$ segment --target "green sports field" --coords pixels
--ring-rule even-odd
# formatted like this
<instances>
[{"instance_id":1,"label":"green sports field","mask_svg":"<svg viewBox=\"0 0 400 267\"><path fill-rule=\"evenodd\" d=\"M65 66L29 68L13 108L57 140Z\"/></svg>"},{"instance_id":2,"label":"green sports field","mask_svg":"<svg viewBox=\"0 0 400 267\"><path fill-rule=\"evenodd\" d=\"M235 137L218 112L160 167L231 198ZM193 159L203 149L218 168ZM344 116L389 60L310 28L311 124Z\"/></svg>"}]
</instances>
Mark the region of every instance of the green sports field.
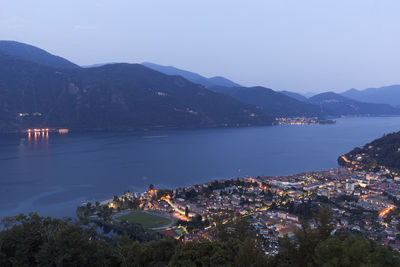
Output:
<instances>
[{"instance_id":1,"label":"green sports field","mask_svg":"<svg viewBox=\"0 0 400 267\"><path fill-rule=\"evenodd\" d=\"M170 224L172 221L169 219L159 216L139 211L133 211L128 214L117 217L120 221L127 221L131 223L140 224L144 227L147 228L156 228L164 226Z\"/></svg>"}]
</instances>

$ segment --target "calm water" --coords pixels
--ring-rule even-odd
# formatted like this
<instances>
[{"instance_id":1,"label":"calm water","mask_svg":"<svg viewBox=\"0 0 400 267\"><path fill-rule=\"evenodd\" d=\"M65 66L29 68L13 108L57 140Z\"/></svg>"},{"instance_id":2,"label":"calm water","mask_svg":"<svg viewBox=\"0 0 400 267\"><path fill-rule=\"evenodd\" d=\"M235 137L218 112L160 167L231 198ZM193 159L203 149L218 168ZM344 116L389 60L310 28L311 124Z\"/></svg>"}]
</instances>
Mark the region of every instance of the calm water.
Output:
<instances>
[{"instance_id":1,"label":"calm water","mask_svg":"<svg viewBox=\"0 0 400 267\"><path fill-rule=\"evenodd\" d=\"M12 215L22 212L36 211L43 215L60 216L74 216L76 206L84 200L103 200L127 190L143 190L151 183L159 187L176 187L208 181L212 179L252 175L281 175L311 170L329 169L337 166L336 160L339 155L387 133L400 130L400 117L389 118L355 118L339 119L335 125L287 126L194 130L130 133L96 133L60 135L51 134L48 139L28 140L28 136L1 136L0 141L0 216Z\"/></svg>"}]
</instances>

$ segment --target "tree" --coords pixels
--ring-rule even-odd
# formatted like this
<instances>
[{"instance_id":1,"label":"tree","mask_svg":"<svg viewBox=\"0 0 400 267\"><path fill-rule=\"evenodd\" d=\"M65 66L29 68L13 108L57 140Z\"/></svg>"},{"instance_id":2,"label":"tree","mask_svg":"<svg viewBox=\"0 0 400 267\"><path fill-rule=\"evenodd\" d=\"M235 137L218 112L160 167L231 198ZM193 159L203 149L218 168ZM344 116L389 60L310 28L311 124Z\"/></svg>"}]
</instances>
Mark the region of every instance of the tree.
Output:
<instances>
[{"instance_id":1,"label":"tree","mask_svg":"<svg viewBox=\"0 0 400 267\"><path fill-rule=\"evenodd\" d=\"M319 234L318 239L322 240L327 239L335 228L335 224L332 217L332 212L330 209L326 208L323 208L319 209L318 214L314 219L316 226L317 224L318 236Z\"/></svg>"},{"instance_id":2,"label":"tree","mask_svg":"<svg viewBox=\"0 0 400 267\"><path fill-rule=\"evenodd\" d=\"M235 262L236 266L248 266L257 267L268 266L267 257L266 259L265 255L262 250L258 247L256 245L255 241L251 239L247 238L240 247L238 253L235 258Z\"/></svg>"},{"instance_id":3,"label":"tree","mask_svg":"<svg viewBox=\"0 0 400 267\"><path fill-rule=\"evenodd\" d=\"M214 223L215 221L217 231L216 232L215 238L218 240L223 241L227 241L229 238L229 233L228 233L226 224L224 224L224 219L222 216L218 216L214 218Z\"/></svg>"},{"instance_id":4,"label":"tree","mask_svg":"<svg viewBox=\"0 0 400 267\"><path fill-rule=\"evenodd\" d=\"M240 240L245 240L248 238L253 237L253 235L249 224L246 218L247 217L239 217L233 226L235 229L235 236Z\"/></svg>"},{"instance_id":5,"label":"tree","mask_svg":"<svg viewBox=\"0 0 400 267\"><path fill-rule=\"evenodd\" d=\"M246 230L245 220L235 222L227 221L222 218L216 218L218 231L220 235L213 241L203 240L184 243L174 239L166 238L158 240L159 236L153 232L146 231L142 226L133 224L118 224L118 228L112 228L121 236L111 239L99 234L96 228L84 227L71 219L53 219L32 213L28 215L20 215L4 220L8 227L0 231L0 266L250 266L381 266L400 266L400 254L389 247L379 245L360 236L352 235L341 232L335 236L327 235L331 220L328 213L321 213L316 229L312 229L308 224L302 222L304 228L297 233L295 241L291 241L287 238L281 239L281 248L278 256L267 259L256 240L250 235L246 237ZM236 231L232 232L226 231L226 224L230 224Z\"/></svg>"},{"instance_id":6,"label":"tree","mask_svg":"<svg viewBox=\"0 0 400 267\"><path fill-rule=\"evenodd\" d=\"M185 210L185 216L188 217L189 215L189 209L186 205Z\"/></svg>"},{"instance_id":7,"label":"tree","mask_svg":"<svg viewBox=\"0 0 400 267\"><path fill-rule=\"evenodd\" d=\"M399 256L396 256L391 248L386 246L378 245L377 245L372 253L369 254L368 259L368 263L372 266L400 266L400 260Z\"/></svg>"},{"instance_id":8,"label":"tree","mask_svg":"<svg viewBox=\"0 0 400 267\"><path fill-rule=\"evenodd\" d=\"M321 209L314 219L317 225L317 229L312 229L309 223L307 223L304 219L300 219L301 227L295 234L296 239L295 242L291 242L287 239L283 239L281 243L281 251L279 256L282 261L294 262L301 266L305 266L309 263L314 263L314 251L317 245L321 242L328 238L332 230L332 221L331 212L328 210L323 210Z\"/></svg>"},{"instance_id":9,"label":"tree","mask_svg":"<svg viewBox=\"0 0 400 267\"><path fill-rule=\"evenodd\" d=\"M207 240L202 240L204 241L190 242L183 244L179 245L176 249L174 254L169 262L169 266L232 266L234 262L235 257L237 254L239 247L239 243L236 241L221 242L219 241L211 242Z\"/></svg>"},{"instance_id":10,"label":"tree","mask_svg":"<svg viewBox=\"0 0 400 267\"><path fill-rule=\"evenodd\" d=\"M29 216L21 215L15 216L15 224L9 229L0 232L0 266L88 266L119 265L118 259L114 256L112 248L103 241L99 240L96 231L89 228L83 228L79 225L70 219L63 220L46 217L42 217L32 212Z\"/></svg>"}]
</instances>

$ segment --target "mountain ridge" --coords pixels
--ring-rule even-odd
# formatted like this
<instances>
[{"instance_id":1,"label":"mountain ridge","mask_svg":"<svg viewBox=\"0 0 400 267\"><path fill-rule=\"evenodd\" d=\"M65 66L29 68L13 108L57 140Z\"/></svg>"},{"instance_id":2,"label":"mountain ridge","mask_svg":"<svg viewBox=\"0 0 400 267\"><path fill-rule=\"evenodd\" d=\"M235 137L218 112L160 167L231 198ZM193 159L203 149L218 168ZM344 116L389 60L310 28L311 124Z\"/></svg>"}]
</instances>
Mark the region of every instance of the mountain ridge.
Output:
<instances>
[{"instance_id":1,"label":"mountain ridge","mask_svg":"<svg viewBox=\"0 0 400 267\"><path fill-rule=\"evenodd\" d=\"M400 172L400 132L396 132L394 133L386 134L382 137L374 140L360 147L355 148L349 152L339 157L338 160L339 165L340 165L355 169L362 169L366 171L378 171L382 168L387 168L396 172Z\"/></svg>"},{"instance_id":2,"label":"mountain ridge","mask_svg":"<svg viewBox=\"0 0 400 267\"><path fill-rule=\"evenodd\" d=\"M308 99L309 102L314 104L320 106L321 111L332 116L357 115L400 115L400 109L391 106L386 104L366 103L351 99L344 96L340 94L333 92L325 92L313 96Z\"/></svg>"},{"instance_id":3,"label":"mountain ridge","mask_svg":"<svg viewBox=\"0 0 400 267\"><path fill-rule=\"evenodd\" d=\"M282 90L284 91L278 91L278 92L286 95L299 101L306 102L308 102L308 98L305 96L299 93L294 92L290 91Z\"/></svg>"},{"instance_id":4,"label":"mountain ridge","mask_svg":"<svg viewBox=\"0 0 400 267\"><path fill-rule=\"evenodd\" d=\"M309 117L319 117L323 116L318 107L311 104L303 102L279 92L277 92L269 88L259 86L254 87L210 87L215 91L227 94L237 99L242 102L262 107L267 111L279 117L289 116L292 117L304 116Z\"/></svg>"},{"instance_id":5,"label":"mountain ridge","mask_svg":"<svg viewBox=\"0 0 400 267\"><path fill-rule=\"evenodd\" d=\"M400 85L393 85L374 88L369 88L362 90L358 90L353 88L341 93L342 95L359 101L366 102L382 104L388 104L396 107L400 107Z\"/></svg>"},{"instance_id":6,"label":"mountain ridge","mask_svg":"<svg viewBox=\"0 0 400 267\"><path fill-rule=\"evenodd\" d=\"M219 86L229 86L227 87L242 86L228 79L221 76L216 76L209 78L203 76L193 72L180 69L173 66L166 66L160 65L153 63L147 62L143 62L142 65L154 70L161 72L168 75L179 75L185 78L194 83L200 84L206 87Z\"/></svg>"},{"instance_id":7,"label":"mountain ridge","mask_svg":"<svg viewBox=\"0 0 400 267\"><path fill-rule=\"evenodd\" d=\"M61 57L53 55L42 49L31 45L14 41L4 40L0 40L0 53L18 58L24 60L47 66L56 68L61 69L77 69L81 67Z\"/></svg>"},{"instance_id":8,"label":"mountain ridge","mask_svg":"<svg viewBox=\"0 0 400 267\"><path fill-rule=\"evenodd\" d=\"M274 123L274 118L265 112L253 106L241 103L231 97L213 92L197 84L192 83L179 76L169 76L137 64L118 63L95 68L57 69L0 53L0 126L2 131L15 130L33 126L62 127L84 130L120 130L166 128L185 128L231 126L260 125L270 125Z\"/></svg>"}]
</instances>

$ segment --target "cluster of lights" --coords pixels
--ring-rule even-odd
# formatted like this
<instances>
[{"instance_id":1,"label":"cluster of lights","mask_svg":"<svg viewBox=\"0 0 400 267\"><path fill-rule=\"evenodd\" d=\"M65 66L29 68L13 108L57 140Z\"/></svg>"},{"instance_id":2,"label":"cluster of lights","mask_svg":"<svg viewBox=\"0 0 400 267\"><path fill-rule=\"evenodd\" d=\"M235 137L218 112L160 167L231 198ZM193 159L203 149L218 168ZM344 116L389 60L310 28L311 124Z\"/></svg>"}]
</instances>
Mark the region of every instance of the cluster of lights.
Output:
<instances>
[{"instance_id":1,"label":"cluster of lights","mask_svg":"<svg viewBox=\"0 0 400 267\"><path fill-rule=\"evenodd\" d=\"M382 217L386 217L389 213L395 209L395 207L393 206L389 207L383 209L379 212L379 216Z\"/></svg>"},{"instance_id":2,"label":"cluster of lights","mask_svg":"<svg viewBox=\"0 0 400 267\"><path fill-rule=\"evenodd\" d=\"M35 132L35 133L38 132L49 132L49 129L47 128L38 129L34 128L36 129L28 129L27 131L28 133Z\"/></svg>"}]
</instances>

